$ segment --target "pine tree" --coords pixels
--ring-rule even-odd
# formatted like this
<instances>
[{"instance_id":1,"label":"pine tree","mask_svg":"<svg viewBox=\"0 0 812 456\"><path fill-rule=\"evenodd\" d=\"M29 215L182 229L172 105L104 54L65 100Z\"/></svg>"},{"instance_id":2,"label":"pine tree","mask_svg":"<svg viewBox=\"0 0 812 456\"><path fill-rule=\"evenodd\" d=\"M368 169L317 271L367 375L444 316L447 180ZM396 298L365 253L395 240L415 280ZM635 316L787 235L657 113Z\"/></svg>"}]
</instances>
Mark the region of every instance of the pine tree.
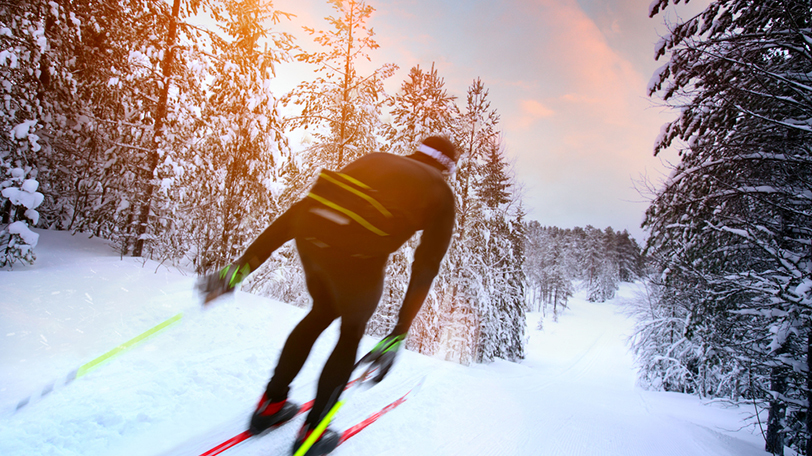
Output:
<instances>
[{"instance_id":1,"label":"pine tree","mask_svg":"<svg viewBox=\"0 0 812 456\"><path fill-rule=\"evenodd\" d=\"M379 149L376 136L383 128L380 118L382 106L390 101L383 88L383 81L393 75L398 66L391 64L386 64L365 76L358 73L356 66L359 59L370 59L368 52L378 48L372 29L367 27L366 23L375 9L362 1L350 0L328 0L339 16L326 18L333 30L319 31L308 28L304 28L324 50L316 52L302 52L295 57L300 61L316 65L319 76L313 81L304 82L284 98L284 103L301 106L301 115L289 119L291 127L310 129L317 145L305 152L304 162L315 168L321 166L337 170L357 158Z\"/></svg>"},{"instance_id":2,"label":"pine tree","mask_svg":"<svg viewBox=\"0 0 812 456\"><path fill-rule=\"evenodd\" d=\"M521 359L524 355L525 298L526 282L523 265L525 235L518 195L510 191L512 186L496 128L499 118L487 99L487 92L480 80L476 80L469 89L467 111L457 119L455 131L456 142L462 152L456 172L450 182L457 201L457 212L455 232L447 255L435 284L435 294L429 298L415 320L407 344L409 348L428 354L434 354L463 363L491 361L497 357L512 360ZM485 177L489 171L496 171L498 176ZM413 100L404 92L403 100ZM416 80L416 72L412 73L412 81ZM408 87L420 87L417 83Z\"/></svg>"},{"instance_id":3,"label":"pine tree","mask_svg":"<svg viewBox=\"0 0 812 456\"><path fill-rule=\"evenodd\" d=\"M286 14L273 9L272 4L255 0L228 3L221 22L225 38L213 40L213 54L218 57L212 62L213 78L209 88L209 95L201 113L201 125L196 134L200 137L192 157L204 164L193 169L185 183L187 200L192 194L194 203L191 220L197 246L195 264L200 274L221 267L238 256L256 235L277 215L281 213L280 199L286 186L285 177L291 163L287 140L282 130L282 119L277 110L277 100L268 89L274 66L285 59L290 43L286 36L274 37L264 24L276 24Z\"/></svg>"},{"instance_id":4,"label":"pine tree","mask_svg":"<svg viewBox=\"0 0 812 456\"><path fill-rule=\"evenodd\" d=\"M591 226L587 226L585 230L586 238L586 248L584 258L583 269L586 276L586 287L588 291L588 301L593 302L603 302L614 297L618 279L617 274L618 268L612 254L614 233L610 226L605 233Z\"/></svg>"},{"instance_id":5,"label":"pine tree","mask_svg":"<svg viewBox=\"0 0 812 456\"><path fill-rule=\"evenodd\" d=\"M3 85L9 91L4 130L29 141L30 148L22 159L10 159L17 164L6 169L28 169L41 183L40 190L44 196L39 225L58 229L87 230L98 236L113 237L124 224L119 218L133 200L133 188L139 181L137 177L143 143L143 104L154 95L142 78L149 78L148 72L139 71L139 64L150 61L151 32L161 28L158 22L161 3L152 1L122 0L118 6L96 1L58 2L37 1L3 5L0 9L3 23L11 26L1 39L10 40L9 65L1 75L14 85Z\"/></svg>"},{"instance_id":6,"label":"pine tree","mask_svg":"<svg viewBox=\"0 0 812 456\"><path fill-rule=\"evenodd\" d=\"M166 176L162 175L161 165L172 158L172 153L178 146L182 147L185 138L179 138L181 130L175 125L179 119L192 116L180 111L184 109L194 109L194 106L185 106L180 100L189 96L183 93L189 89L189 81L198 81L190 75L191 69L184 57L184 53L196 54L197 40L200 36L200 30L187 24L185 20L202 12L208 12L214 20L225 20L221 0L173 0L171 11L164 11L165 4L157 3L159 13L157 20L161 27L150 31L150 46L154 48L153 54L159 63L151 66L147 86L156 92L156 97L149 99L154 103L150 108L151 122L148 134L148 144L144 149L137 173L140 189L137 208L133 207L132 218L134 234L132 256L143 256L149 240L155 239L159 231L165 231L162 215L158 215L158 192L165 189ZM178 88L177 93L173 93L173 88ZM124 243L123 250L129 246Z\"/></svg>"},{"instance_id":7,"label":"pine tree","mask_svg":"<svg viewBox=\"0 0 812 456\"><path fill-rule=\"evenodd\" d=\"M0 125L4 134L0 143L0 163L3 181L0 185L2 200L2 219L0 223L0 267L13 265L17 261L32 263L36 258L33 250L37 242L37 235L28 229L39 221L39 214L35 209L42 203L43 195L37 191L39 184L37 180L39 171L35 157L42 149L40 138L42 127L40 118L50 110L48 104L43 105L41 93L50 75L45 55L48 49L44 18L54 14L41 5L31 4L14 5L0 5L0 42L4 49L0 54L0 90L3 94L4 106L0 113Z\"/></svg>"},{"instance_id":8,"label":"pine tree","mask_svg":"<svg viewBox=\"0 0 812 456\"><path fill-rule=\"evenodd\" d=\"M476 213L477 205L471 195L472 178L477 174L478 163L497 132L499 117L495 109L491 109L488 97L489 92L485 87L480 78L476 78L467 91L467 100L466 111L460 116L456 130L457 134L457 142L460 147L460 155L453 183L455 192L458 196L458 227L465 232L469 223L473 223L471 217Z\"/></svg>"},{"instance_id":9,"label":"pine tree","mask_svg":"<svg viewBox=\"0 0 812 456\"><path fill-rule=\"evenodd\" d=\"M412 154L420 142L425 136L448 134L454 123L458 109L454 103L454 97L448 95L444 85L444 80L438 76L437 70L433 66L431 72L425 73L417 66L411 69L408 79L403 82L401 90L394 100L393 116L394 126L388 133L392 151L401 154ZM387 278L382 299L368 326L369 333L382 336L388 334L396 323L398 312L408 286L410 271L410 264L419 239L413 238L391 256L387 268ZM438 304L438 298L429 297L426 306L429 310ZM421 338L421 329L416 329L410 339ZM425 328L417 324L418 328Z\"/></svg>"},{"instance_id":10,"label":"pine tree","mask_svg":"<svg viewBox=\"0 0 812 456\"><path fill-rule=\"evenodd\" d=\"M444 264L436 281L439 297L436 301L429 303L417 326L421 346L434 351L439 343L438 337L439 329L454 323L461 352L472 356L463 363L476 362L493 359L488 355L483 357L483 352L492 353L491 348L482 346L484 341L488 344L496 341L482 334L483 325L494 321L493 310L485 281L485 254L486 232L481 215L484 207L478 199L474 188L477 178L478 161L486 136L478 130L484 119L491 121L481 129L494 133L499 116L491 109L484 86L478 79L468 90L466 112L457 119L455 130L455 141L460 152L456 171L449 181L456 198L455 230Z\"/></svg>"},{"instance_id":11,"label":"pine tree","mask_svg":"<svg viewBox=\"0 0 812 456\"><path fill-rule=\"evenodd\" d=\"M812 397L812 377L808 347L812 344L810 266L812 262L809 198L800 197L812 189L812 161L808 147L812 109L808 74L812 71L809 26L812 22L810 1L789 2L774 0L761 2L712 2L704 12L675 26L657 48L657 57L669 54L669 60L654 77L648 91L681 108L676 120L666 125L654 151L660 152L679 139L687 145L680 153L681 160L648 209L645 224L651 231L647 250L659 263L666 292L691 309L685 335L695 345L709 347L696 362L704 380L709 368L724 368L718 378L728 378L727 372L746 366L751 381L748 393L769 403L767 451L782 455L785 444L812 455L812 422L807 405ZM719 363L717 353L730 353L738 363ZM652 3L651 16L669 5L667 0Z\"/></svg>"},{"instance_id":12,"label":"pine tree","mask_svg":"<svg viewBox=\"0 0 812 456\"><path fill-rule=\"evenodd\" d=\"M493 210L497 210L510 201L510 178L506 172L508 165L504 157L500 142L494 138L485 151L483 165L480 171L482 175L481 181L478 185L478 195L489 209Z\"/></svg>"},{"instance_id":13,"label":"pine tree","mask_svg":"<svg viewBox=\"0 0 812 456\"><path fill-rule=\"evenodd\" d=\"M615 234L615 240L613 244L613 249L612 256L618 267L618 279L623 282L632 282L637 278L642 276L644 259L641 254L641 250L635 239L633 239L626 229L621 232Z\"/></svg>"},{"instance_id":14,"label":"pine tree","mask_svg":"<svg viewBox=\"0 0 812 456\"><path fill-rule=\"evenodd\" d=\"M401 90L394 97L392 113L395 126L387 132L387 139L391 146L393 152L402 155L412 153L425 137L435 135L451 137L455 120L459 115L457 106L454 102L455 97L449 95L444 86L444 80L438 76L433 63L431 69L426 73L417 65L411 69L407 80L402 83Z\"/></svg>"},{"instance_id":15,"label":"pine tree","mask_svg":"<svg viewBox=\"0 0 812 456\"><path fill-rule=\"evenodd\" d=\"M603 232L591 226L585 228L563 229L555 227L543 227L534 221L528 224L527 233L525 272L531 292L530 303L531 309L540 310L547 314L547 306L552 305L552 317L556 322L561 309L566 308L569 299L575 292L574 281L581 281L587 292L587 298L599 303L612 298L617 289L620 271L626 270L630 280L640 275L642 256L639 245L625 230L618 234L610 226Z\"/></svg>"},{"instance_id":16,"label":"pine tree","mask_svg":"<svg viewBox=\"0 0 812 456\"><path fill-rule=\"evenodd\" d=\"M523 251L524 235L521 225L522 212L511 213L512 195L510 191L512 184L507 171L508 164L505 160L501 143L494 137L485 153L485 161L480 170L480 177L477 184L477 194L486 209L484 216L484 228L486 232L485 265L487 273L483 279L487 288L491 307L482 319L480 336L484 346L487 339L495 339L494 350L490 353L487 349L480 352L481 357L488 360L498 357L511 360L518 360L524 358L523 343L525 320L524 289L526 280L523 272L521 255Z\"/></svg>"},{"instance_id":17,"label":"pine tree","mask_svg":"<svg viewBox=\"0 0 812 456\"><path fill-rule=\"evenodd\" d=\"M152 133L152 143L146 157L146 166L141 177L143 188L143 195L139 212L136 219L135 240L133 251L133 256L138 257L142 256L145 242L148 238L147 233L153 197L156 187L152 181L158 166L161 154L159 150L161 139L169 108L169 93L171 81L175 68L175 48L178 37L178 23L180 19L180 12L181 0L173 0L171 15L168 18L168 25L163 46L162 45L163 57L161 63L161 79L159 83L159 94L155 109Z\"/></svg>"}]
</instances>

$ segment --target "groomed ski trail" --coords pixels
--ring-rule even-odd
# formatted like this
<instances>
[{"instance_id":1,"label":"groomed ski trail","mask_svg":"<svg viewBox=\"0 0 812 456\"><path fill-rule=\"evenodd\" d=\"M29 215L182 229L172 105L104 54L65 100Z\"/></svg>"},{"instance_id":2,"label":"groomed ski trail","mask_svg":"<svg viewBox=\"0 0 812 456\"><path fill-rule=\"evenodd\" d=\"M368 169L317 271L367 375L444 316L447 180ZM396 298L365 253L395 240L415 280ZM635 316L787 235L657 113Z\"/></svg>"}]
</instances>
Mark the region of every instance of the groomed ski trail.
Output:
<instances>
[{"instance_id":1,"label":"groomed ski trail","mask_svg":"<svg viewBox=\"0 0 812 456\"><path fill-rule=\"evenodd\" d=\"M89 374L0 423L0 455L159 455L214 434L231 437L225 426L241 427L261 393L287 334L304 314L305 310L244 293L218 301L210 310L194 313L198 302L192 291L193 277L147 262L116 256L104 242L37 230L41 235L36 266L0 272L0 336L4 342L0 356L0 406L11 405L37 387L183 310L184 320ZM623 285L619 298L607 303L589 303L578 293L556 323L547 318L544 330L535 330L540 314L529 314L527 357L521 364L503 361L467 367L405 351L388 378L373 388L354 395L338 416L333 426L342 431L403 394L416 378L428 374L420 394L339 447L334 454L416 455L675 456L765 456L762 437L740 423L753 410L728 408L686 395L645 391L635 386L634 366L625 344L632 323L621 312L622 300L631 297L634 286ZM304 402L312 398L314 382L337 337L336 324L321 336L292 390L292 399ZM293 423L223 453L236 456L289 454L293 437L303 417ZM368 351L378 340L366 336L358 353Z\"/></svg>"},{"instance_id":2,"label":"groomed ski trail","mask_svg":"<svg viewBox=\"0 0 812 456\"><path fill-rule=\"evenodd\" d=\"M364 448L376 454L478 455L613 456L765 456L762 437L744 428L739 420L750 415L752 410L729 409L719 405L704 405L697 398L680 394L644 391L637 387L633 360L625 345L632 323L621 311L622 301L632 297L635 287L624 285L618 298L609 303L588 303L579 292L556 323L546 319L544 331L535 330L540 314L529 314L527 357L520 365L503 361L466 368L448 363L432 367L432 375L414 416L393 415L386 429L375 429L382 434L380 440L371 435L366 436L375 446Z\"/></svg>"}]
</instances>

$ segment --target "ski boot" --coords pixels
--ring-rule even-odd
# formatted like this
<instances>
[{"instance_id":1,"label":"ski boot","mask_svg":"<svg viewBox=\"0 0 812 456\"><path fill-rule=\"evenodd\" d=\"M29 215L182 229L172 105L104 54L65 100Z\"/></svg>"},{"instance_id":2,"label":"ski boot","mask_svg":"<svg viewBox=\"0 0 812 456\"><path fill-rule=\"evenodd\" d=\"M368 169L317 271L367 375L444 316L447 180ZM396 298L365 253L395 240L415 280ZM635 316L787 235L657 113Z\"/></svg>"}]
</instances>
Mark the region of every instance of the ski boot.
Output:
<instances>
[{"instance_id":1,"label":"ski boot","mask_svg":"<svg viewBox=\"0 0 812 456\"><path fill-rule=\"evenodd\" d=\"M299 410L299 406L286 400L272 403L264 393L258 405L256 410L252 416L249 428L249 432L254 435L260 434L267 429L273 426L281 424L295 417Z\"/></svg>"},{"instance_id":2,"label":"ski boot","mask_svg":"<svg viewBox=\"0 0 812 456\"><path fill-rule=\"evenodd\" d=\"M339 434L327 428L324 431L317 441L312 445L304 455L305 456L321 456L326 455L333 451L338 446L339 440ZM297 451L311 434L313 430L307 423L303 425L298 434L292 449L292 454L296 454Z\"/></svg>"}]
</instances>

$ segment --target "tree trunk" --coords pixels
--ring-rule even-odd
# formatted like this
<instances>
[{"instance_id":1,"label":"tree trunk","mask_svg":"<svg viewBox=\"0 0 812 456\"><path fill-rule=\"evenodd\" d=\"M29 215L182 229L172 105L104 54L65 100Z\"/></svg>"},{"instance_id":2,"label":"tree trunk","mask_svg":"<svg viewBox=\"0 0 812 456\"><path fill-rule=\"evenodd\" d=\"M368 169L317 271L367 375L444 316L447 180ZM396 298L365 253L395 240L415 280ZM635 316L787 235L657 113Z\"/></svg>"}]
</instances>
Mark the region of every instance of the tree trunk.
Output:
<instances>
[{"instance_id":1,"label":"tree trunk","mask_svg":"<svg viewBox=\"0 0 812 456\"><path fill-rule=\"evenodd\" d=\"M770 405L767 426L767 430L765 450L776 456L784 456L784 419L786 411L786 405L780 398L773 396L770 401ZM779 365L772 368L771 373L771 382L770 389L774 395L785 395L787 385L785 368ZM783 347L774 354L779 355L787 350Z\"/></svg>"},{"instance_id":2,"label":"tree trunk","mask_svg":"<svg viewBox=\"0 0 812 456\"><path fill-rule=\"evenodd\" d=\"M353 36L353 30L355 25L353 21L354 15L355 2L351 0L350 5L348 32L348 39L346 55L343 93L342 94L342 110L340 128L340 134L338 148L338 158L337 169L343 168L344 148L346 140L346 127L349 120L348 105L350 101L351 79Z\"/></svg>"},{"instance_id":3,"label":"tree trunk","mask_svg":"<svg viewBox=\"0 0 812 456\"><path fill-rule=\"evenodd\" d=\"M168 94L174 58L174 49L177 32L177 21L179 16L180 0L174 0L168 33L167 46L162 64L163 83L156 111L156 116L154 125L152 149L147 158L147 166L142 177L144 181L144 196L136 230L136 238L133 253L133 257L139 257L143 255L144 238L148 223L155 186L153 182L155 170L157 169L159 159L158 148L163 126L167 112Z\"/></svg>"},{"instance_id":4,"label":"tree trunk","mask_svg":"<svg viewBox=\"0 0 812 456\"><path fill-rule=\"evenodd\" d=\"M3 211L2 220L2 224L7 225L10 223L11 213L12 203L11 205L11 200L7 200L4 206Z\"/></svg>"},{"instance_id":5,"label":"tree trunk","mask_svg":"<svg viewBox=\"0 0 812 456\"><path fill-rule=\"evenodd\" d=\"M809 356L812 354L812 329L809 329L807 336L807 377L806 381L807 393L807 407L805 411L805 424L807 433L806 452L807 455L812 455L812 413L810 413L810 406L812 406L812 357Z\"/></svg>"}]
</instances>

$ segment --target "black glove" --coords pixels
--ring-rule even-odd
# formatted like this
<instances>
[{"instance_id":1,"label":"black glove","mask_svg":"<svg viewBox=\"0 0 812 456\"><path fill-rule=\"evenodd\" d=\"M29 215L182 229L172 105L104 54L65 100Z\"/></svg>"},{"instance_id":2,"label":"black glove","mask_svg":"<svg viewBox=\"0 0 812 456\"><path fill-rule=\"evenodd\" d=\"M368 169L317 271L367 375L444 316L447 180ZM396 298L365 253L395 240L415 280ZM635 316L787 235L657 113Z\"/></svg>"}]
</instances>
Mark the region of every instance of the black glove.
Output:
<instances>
[{"instance_id":1,"label":"black glove","mask_svg":"<svg viewBox=\"0 0 812 456\"><path fill-rule=\"evenodd\" d=\"M371 380L375 383L379 383L384 378L391 368L394 362L397 352L401 346L407 334L389 335L380 342L367 354L358 362L358 366L365 363L370 363L369 371L377 369L377 375Z\"/></svg>"},{"instance_id":2,"label":"black glove","mask_svg":"<svg viewBox=\"0 0 812 456\"><path fill-rule=\"evenodd\" d=\"M200 278L197 285L200 292L205 295L204 304L209 302L223 294L233 292L238 284L248 276L251 271L250 267L247 263L241 267L234 264L229 264L220 271Z\"/></svg>"}]
</instances>

